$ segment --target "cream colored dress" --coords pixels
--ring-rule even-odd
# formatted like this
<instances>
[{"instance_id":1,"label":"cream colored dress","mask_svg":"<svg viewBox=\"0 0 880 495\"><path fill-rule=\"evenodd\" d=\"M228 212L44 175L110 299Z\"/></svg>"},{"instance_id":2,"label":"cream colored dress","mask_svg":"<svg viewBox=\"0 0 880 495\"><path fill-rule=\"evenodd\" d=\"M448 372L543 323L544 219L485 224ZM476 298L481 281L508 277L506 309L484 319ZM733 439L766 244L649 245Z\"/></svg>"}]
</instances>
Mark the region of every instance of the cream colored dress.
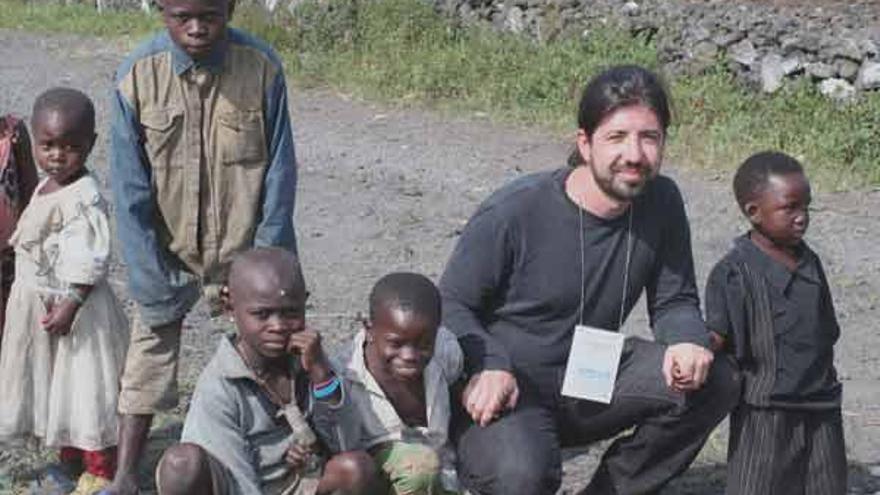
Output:
<instances>
[{"instance_id":1,"label":"cream colored dress","mask_svg":"<svg viewBox=\"0 0 880 495\"><path fill-rule=\"evenodd\" d=\"M117 430L116 406L120 377L129 340L128 321L106 280L110 250L110 230L106 203L100 194L95 178L88 174L58 191L43 195L35 194L23 213L11 240L16 252L16 277L11 290L0 357L0 442L10 442L32 435L39 437L49 446L71 446L89 450L99 450L116 444ZM64 336L52 336L43 330L40 321L53 301L63 296L70 284L86 284L94 286L75 318L70 333Z\"/></svg>"}]
</instances>

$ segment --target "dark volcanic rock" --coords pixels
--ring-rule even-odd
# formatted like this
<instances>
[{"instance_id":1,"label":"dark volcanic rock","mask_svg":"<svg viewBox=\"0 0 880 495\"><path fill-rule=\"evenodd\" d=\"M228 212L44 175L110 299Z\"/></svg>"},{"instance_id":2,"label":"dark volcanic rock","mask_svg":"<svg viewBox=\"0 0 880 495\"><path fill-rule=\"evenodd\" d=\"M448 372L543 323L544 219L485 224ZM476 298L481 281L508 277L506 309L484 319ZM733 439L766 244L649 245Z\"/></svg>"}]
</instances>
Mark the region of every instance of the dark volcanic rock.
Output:
<instances>
[{"instance_id":1,"label":"dark volcanic rock","mask_svg":"<svg viewBox=\"0 0 880 495\"><path fill-rule=\"evenodd\" d=\"M803 75L817 82L838 77L856 82L860 68L880 56L880 2L868 1L836 2L814 7L807 2L781 2L770 5L764 2L705 0L432 0L438 9L461 17L462 5L469 5L468 13L475 12L477 17L493 23L496 27L546 41L567 33L580 35L599 25L612 25L635 34L649 33L657 45L663 62L672 70L689 73L700 72L720 60L734 61L726 65L744 80L755 80L759 62L769 54L782 56L778 71L766 69L774 88L791 78ZM558 21L547 25L544 14L549 7L558 11ZM857 86L862 90L874 87L873 83Z\"/></svg>"}]
</instances>

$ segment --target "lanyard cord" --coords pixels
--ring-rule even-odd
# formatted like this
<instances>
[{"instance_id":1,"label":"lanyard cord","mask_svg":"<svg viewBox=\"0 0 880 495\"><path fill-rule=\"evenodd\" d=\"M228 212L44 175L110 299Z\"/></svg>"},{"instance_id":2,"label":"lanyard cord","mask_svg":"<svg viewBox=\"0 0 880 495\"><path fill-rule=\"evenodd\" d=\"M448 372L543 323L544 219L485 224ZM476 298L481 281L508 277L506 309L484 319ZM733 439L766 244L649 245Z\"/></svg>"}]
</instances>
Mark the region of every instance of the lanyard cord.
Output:
<instances>
[{"instance_id":1,"label":"lanyard cord","mask_svg":"<svg viewBox=\"0 0 880 495\"><path fill-rule=\"evenodd\" d=\"M624 271L623 286L618 323L618 330L622 327L624 320L625 305L627 300L630 265L631 261L633 216L634 204L631 203L628 210L628 220L626 244L626 251ZM584 313L586 290L585 244L584 219L584 208L578 205L579 213L579 230L581 277L581 291L579 309L579 316L580 324L584 326Z\"/></svg>"}]
</instances>

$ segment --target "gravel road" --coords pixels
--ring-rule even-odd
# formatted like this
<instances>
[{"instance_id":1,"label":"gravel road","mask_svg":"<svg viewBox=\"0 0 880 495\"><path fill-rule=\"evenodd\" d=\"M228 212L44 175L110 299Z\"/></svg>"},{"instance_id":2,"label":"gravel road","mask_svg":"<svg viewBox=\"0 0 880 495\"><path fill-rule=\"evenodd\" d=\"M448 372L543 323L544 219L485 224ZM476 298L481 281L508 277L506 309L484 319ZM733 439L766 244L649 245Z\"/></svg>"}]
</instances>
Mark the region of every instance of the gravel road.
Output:
<instances>
[{"instance_id":1,"label":"gravel road","mask_svg":"<svg viewBox=\"0 0 880 495\"><path fill-rule=\"evenodd\" d=\"M309 317L332 347L346 340L356 328L356 314L366 311L365 298L372 283L385 272L403 269L420 271L437 279L461 227L481 200L503 183L524 173L562 165L569 150L569 137L534 129L493 124L482 115L456 116L367 103L328 90L299 92L294 86L290 100L300 166L296 221L303 264L312 295ZM844 383L844 410L853 494L880 494L880 274L880 191L816 194L816 210L807 239L823 259L832 287L843 332L836 353L838 370ZM129 47L113 42L63 35L41 35L0 29L0 111L27 115L36 94L54 85L70 85L92 94L99 111L99 144L90 163L92 168L106 186L107 182L106 128L108 120L107 98L113 69ZM698 279L702 284L713 262L725 252L732 238L744 229L729 188L730 171L710 174L668 163L663 171L677 180L683 191L691 220ZM691 469L663 492L667 494L723 494L723 466L726 441L722 426ZM210 320L201 305L186 321L181 380L188 391L208 358L225 324ZM33 447L0 451L0 492L22 486L52 455ZM603 448L600 444L587 451L569 451L562 493L570 493L588 478ZM179 432L185 401L176 412L158 417L148 461ZM628 333L649 335L644 309L636 308L626 325ZM115 263L112 278L119 295L127 301L123 268ZM149 467L144 468L144 488L150 487Z\"/></svg>"}]
</instances>

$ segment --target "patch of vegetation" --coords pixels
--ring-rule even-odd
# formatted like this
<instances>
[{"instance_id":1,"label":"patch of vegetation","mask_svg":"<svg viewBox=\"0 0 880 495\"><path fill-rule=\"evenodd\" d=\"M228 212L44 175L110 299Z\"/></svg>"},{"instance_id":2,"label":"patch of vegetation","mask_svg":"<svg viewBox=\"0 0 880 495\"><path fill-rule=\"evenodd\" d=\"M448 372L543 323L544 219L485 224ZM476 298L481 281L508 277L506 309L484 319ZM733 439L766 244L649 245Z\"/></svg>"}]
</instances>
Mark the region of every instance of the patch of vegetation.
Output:
<instances>
[{"instance_id":1,"label":"patch of vegetation","mask_svg":"<svg viewBox=\"0 0 880 495\"><path fill-rule=\"evenodd\" d=\"M278 27L283 25L288 69L303 81L340 87L367 98L406 102L413 101L449 108L481 111L524 124L542 124L570 130L574 118L572 110L585 81L611 60L657 66L656 51L644 42L611 30L598 30L585 40L566 39L550 44L538 44L514 35L494 32L483 27L454 25L433 11L432 6L418 0L380 0L365 2L354 0L329 0L301 4L293 15L287 12L276 14L270 24L264 15L255 14L253 9L243 8L236 21L248 29L271 38L277 37Z\"/></svg>"},{"instance_id":2,"label":"patch of vegetation","mask_svg":"<svg viewBox=\"0 0 880 495\"><path fill-rule=\"evenodd\" d=\"M67 5L59 2L34 2L18 0L0 0L0 28L16 29L34 32L60 32L110 38L120 38L137 39L161 27L161 22L158 16L150 16L138 11L107 10L99 15L93 5L75 3Z\"/></svg>"},{"instance_id":3,"label":"patch of vegetation","mask_svg":"<svg viewBox=\"0 0 880 495\"><path fill-rule=\"evenodd\" d=\"M659 63L655 47L646 40L608 29L591 30L587 38L561 37L553 41L539 43L489 29L450 22L421 0L304 0L293 12L283 9L272 16L253 4L239 6L234 23L266 39L281 53L296 84L310 86L332 86L365 98L460 111L482 111L504 121L568 131L574 128L576 103L585 80L605 66L632 62L657 69ZM700 76L670 78L670 88L676 105L670 152L676 162L727 174L753 151L775 148L801 158L816 183L825 190L880 186L880 92L864 95L856 105L839 106L824 98L808 83L791 84L777 95L762 95L741 87L718 61L716 68ZM0 0L3 13L0 26L33 30L66 31L112 36L146 32L157 25L156 19L139 13L110 12L100 16L87 7L26 6L18 0Z\"/></svg>"},{"instance_id":4,"label":"patch of vegetation","mask_svg":"<svg viewBox=\"0 0 880 495\"><path fill-rule=\"evenodd\" d=\"M672 87L677 109L678 123L674 132L675 153L686 163L694 163L715 170L732 172L739 163L755 151L773 149L785 151L803 162L813 182L825 189L854 189L880 186L880 92L863 95L858 104L838 105L823 97L815 86L804 81L792 85L777 95L764 95L745 89L723 70L718 69L697 78L683 78L676 80Z\"/></svg>"}]
</instances>

